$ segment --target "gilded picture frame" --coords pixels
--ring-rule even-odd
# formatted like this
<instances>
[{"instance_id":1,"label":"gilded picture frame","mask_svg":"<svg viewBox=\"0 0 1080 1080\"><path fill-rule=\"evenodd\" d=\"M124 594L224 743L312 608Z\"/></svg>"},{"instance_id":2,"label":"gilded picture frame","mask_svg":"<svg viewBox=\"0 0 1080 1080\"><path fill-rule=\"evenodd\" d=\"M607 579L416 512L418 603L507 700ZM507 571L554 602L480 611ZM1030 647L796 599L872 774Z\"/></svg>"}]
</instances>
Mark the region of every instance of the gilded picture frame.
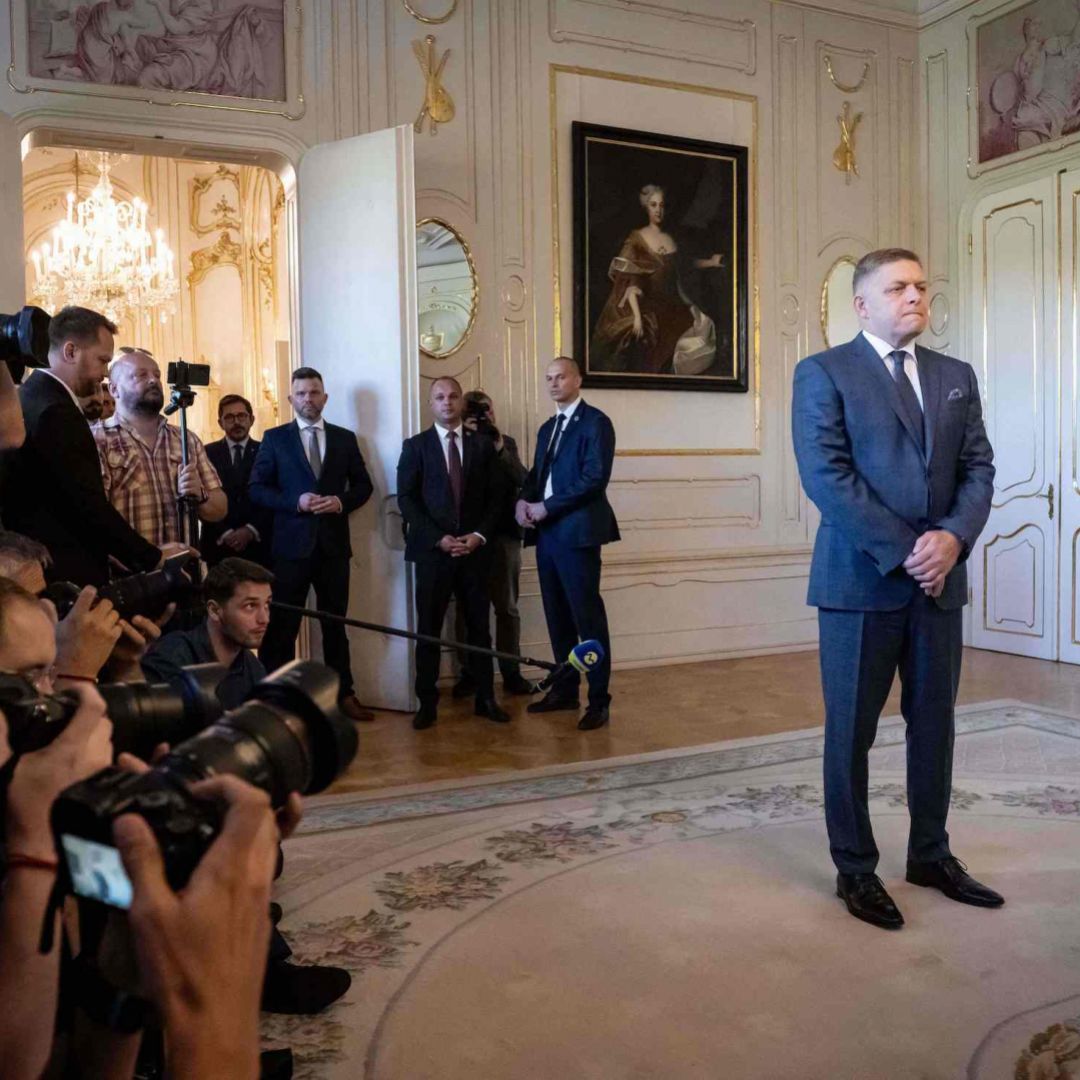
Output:
<instances>
[{"instance_id":1,"label":"gilded picture frame","mask_svg":"<svg viewBox=\"0 0 1080 1080\"><path fill-rule=\"evenodd\" d=\"M748 148L664 134L576 122L572 124L573 170L573 216L574 344L587 388L747 392L751 334L748 244Z\"/></svg>"}]
</instances>

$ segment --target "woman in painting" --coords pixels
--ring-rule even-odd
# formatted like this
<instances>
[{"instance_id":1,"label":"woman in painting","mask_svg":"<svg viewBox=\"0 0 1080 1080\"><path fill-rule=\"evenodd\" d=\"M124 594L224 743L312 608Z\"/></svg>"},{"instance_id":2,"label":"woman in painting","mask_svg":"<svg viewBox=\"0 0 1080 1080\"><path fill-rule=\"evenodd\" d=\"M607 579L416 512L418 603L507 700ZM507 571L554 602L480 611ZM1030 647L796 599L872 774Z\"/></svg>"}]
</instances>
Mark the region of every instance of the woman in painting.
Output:
<instances>
[{"instance_id":1,"label":"woman in painting","mask_svg":"<svg viewBox=\"0 0 1080 1080\"><path fill-rule=\"evenodd\" d=\"M716 357L716 335L714 322L687 297L679 282L679 246L670 234L664 231L665 201L663 188L651 183L642 188L638 198L648 217L648 223L628 235L618 255L611 262L608 275L614 286L595 326L590 345L589 362L590 370L647 374L699 375L712 365ZM720 269L724 256L715 254L708 258L692 260L696 269Z\"/></svg>"}]
</instances>

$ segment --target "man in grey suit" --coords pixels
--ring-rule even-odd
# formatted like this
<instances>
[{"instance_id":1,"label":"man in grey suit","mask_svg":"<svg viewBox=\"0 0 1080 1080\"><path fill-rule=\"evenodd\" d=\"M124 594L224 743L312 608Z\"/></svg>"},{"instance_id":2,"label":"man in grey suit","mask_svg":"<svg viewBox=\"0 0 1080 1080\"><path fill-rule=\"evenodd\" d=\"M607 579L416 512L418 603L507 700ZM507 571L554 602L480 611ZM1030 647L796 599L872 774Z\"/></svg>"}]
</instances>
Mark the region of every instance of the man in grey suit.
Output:
<instances>
[{"instance_id":1,"label":"man in grey suit","mask_svg":"<svg viewBox=\"0 0 1080 1080\"><path fill-rule=\"evenodd\" d=\"M910 821L906 881L937 888L953 900L984 907L1000 907L1004 898L967 875L964 865L951 854L946 824L950 796L955 703L961 663L962 606L967 602L966 560L989 515L993 486L993 454L984 429L976 374L968 364L913 344L928 322L926 274L916 253L896 248L871 252L859 261L854 276L854 306L863 329L852 341L804 359L795 370L793 397L793 437L802 483L822 515L811 564L808 603L819 608L821 670L826 712L824 768L826 821L837 878L837 893L855 917L885 928L900 928L904 919L875 873L878 857L868 811L868 757L882 709L898 669L903 686L901 708L907 724L907 781Z\"/></svg>"}]
</instances>

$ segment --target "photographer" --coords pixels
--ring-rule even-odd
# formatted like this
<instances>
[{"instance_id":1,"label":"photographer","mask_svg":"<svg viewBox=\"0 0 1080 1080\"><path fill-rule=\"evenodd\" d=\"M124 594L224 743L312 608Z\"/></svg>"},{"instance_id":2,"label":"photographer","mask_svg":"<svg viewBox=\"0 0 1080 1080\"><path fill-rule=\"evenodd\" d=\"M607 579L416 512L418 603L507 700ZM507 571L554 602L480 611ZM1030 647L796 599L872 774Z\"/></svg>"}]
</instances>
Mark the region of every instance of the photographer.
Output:
<instances>
[{"instance_id":1,"label":"photographer","mask_svg":"<svg viewBox=\"0 0 1080 1080\"><path fill-rule=\"evenodd\" d=\"M209 461L202 443L192 432L188 436L189 464L182 466L181 432L161 415L165 400L160 370L152 355L143 350L123 348L110 368L110 391L116 403L115 416L93 428L107 498L124 519L145 539L160 546L183 541L177 509L177 496L190 496L198 502L198 516L202 521L215 522L225 517L228 503L217 473Z\"/></svg>"},{"instance_id":2,"label":"photographer","mask_svg":"<svg viewBox=\"0 0 1080 1080\"><path fill-rule=\"evenodd\" d=\"M110 556L132 571L151 570L163 561L164 553L137 533L106 499L94 440L79 404L78 395L88 395L103 378L112 354L115 325L98 313L80 307L64 307L49 323L49 367L34 370L18 390L26 425L26 443L11 455L3 498L3 513L6 526L45 545L52 558L48 579L101 586L108 580Z\"/></svg>"},{"instance_id":3,"label":"photographer","mask_svg":"<svg viewBox=\"0 0 1080 1080\"><path fill-rule=\"evenodd\" d=\"M203 584L207 618L192 630L177 630L162 637L143 658L142 667L149 681L179 684L185 666L216 662L229 669L215 691L223 707L230 710L244 702L267 673L254 651L261 646L269 621L273 573L250 561L230 556L210 569ZM266 970L262 1006L266 1011L309 1014L321 1011L347 992L351 981L347 971L333 967L301 966L286 962L292 951L275 929Z\"/></svg>"},{"instance_id":4,"label":"photographer","mask_svg":"<svg viewBox=\"0 0 1080 1080\"><path fill-rule=\"evenodd\" d=\"M491 605L495 613L495 646L498 651L520 654L520 617L518 605L522 555L522 531L514 518L514 504L527 472L518 454L516 440L498 430L493 401L483 390L471 390L464 394L465 408L463 422L466 427L490 439L494 445L496 466L502 472L507 495L506 507L498 522L496 534L493 538L489 585ZM505 693L526 695L533 693L533 686L520 674L520 667L515 661L499 660L499 666ZM453 689L454 698L467 697L475 692L475 683L469 670L467 654L459 653L457 659L461 674ZM464 606L456 605L455 639L465 641L466 629Z\"/></svg>"}]
</instances>

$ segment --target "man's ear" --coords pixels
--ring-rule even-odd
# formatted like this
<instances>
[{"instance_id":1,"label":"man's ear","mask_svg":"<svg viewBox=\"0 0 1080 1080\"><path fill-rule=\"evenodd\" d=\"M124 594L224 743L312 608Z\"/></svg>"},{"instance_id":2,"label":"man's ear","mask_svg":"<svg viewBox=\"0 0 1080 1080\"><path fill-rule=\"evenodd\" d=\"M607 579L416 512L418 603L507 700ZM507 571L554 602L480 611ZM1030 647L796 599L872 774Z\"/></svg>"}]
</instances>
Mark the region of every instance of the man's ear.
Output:
<instances>
[{"instance_id":1,"label":"man's ear","mask_svg":"<svg viewBox=\"0 0 1080 1080\"><path fill-rule=\"evenodd\" d=\"M207 603L207 617L217 622L221 622L222 606L216 601L210 599Z\"/></svg>"},{"instance_id":2,"label":"man's ear","mask_svg":"<svg viewBox=\"0 0 1080 1080\"><path fill-rule=\"evenodd\" d=\"M65 362L74 363L77 346L75 342L70 340L63 343L62 355Z\"/></svg>"}]
</instances>

